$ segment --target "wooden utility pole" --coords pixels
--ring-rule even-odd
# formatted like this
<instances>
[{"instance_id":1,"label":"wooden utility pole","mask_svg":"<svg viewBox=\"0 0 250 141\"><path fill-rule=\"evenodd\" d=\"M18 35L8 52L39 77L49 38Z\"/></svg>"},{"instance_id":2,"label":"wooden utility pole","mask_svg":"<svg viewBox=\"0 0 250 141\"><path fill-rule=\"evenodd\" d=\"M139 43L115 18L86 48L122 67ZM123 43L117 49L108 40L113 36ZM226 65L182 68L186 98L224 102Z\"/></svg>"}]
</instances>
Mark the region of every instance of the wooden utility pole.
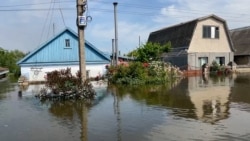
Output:
<instances>
[{"instance_id":1,"label":"wooden utility pole","mask_svg":"<svg viewBox=\"0 0 250 141\"><path fill-rule=\"evenodd\" d=\"M77 4L77 20L78 34L78 38L79 54L79 68L81 76L81 78L82 84L86 79L86 67L85 60L86 62L85 57L85 46L84 31L85 25L81 25L81 20L85 20L86 23L86 19L80 19L83 15L85 11L86 1L87 0L76 0Z\"/></svg>"}]
</instances>

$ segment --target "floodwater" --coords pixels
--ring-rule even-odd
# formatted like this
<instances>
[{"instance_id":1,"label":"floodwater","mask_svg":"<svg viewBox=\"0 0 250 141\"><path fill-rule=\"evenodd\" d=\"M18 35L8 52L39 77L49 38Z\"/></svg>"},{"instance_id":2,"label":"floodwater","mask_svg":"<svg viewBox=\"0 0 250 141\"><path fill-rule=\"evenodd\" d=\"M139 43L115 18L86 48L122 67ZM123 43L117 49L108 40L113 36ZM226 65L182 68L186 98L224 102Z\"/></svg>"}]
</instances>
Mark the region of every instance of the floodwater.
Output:
<instances>
[{"instance_id":1,"label":"floodwater","mask_svg":"<svg viewBox=\"0 0 250 141\"><path fill-rule=\"evenodd\" d=\"M183 79L175 84L164 86L142 86L138 87L118 86L99 86L95 88L98 97L92 104L88 104L82 101L72 102L74 101L59 102L41 101L33 96L39 91L40 85L32 85L22 91L22 97L18 93L20 88L14 83L7 81L0 81L0 141L87 141L164 141L168 140L173 141L189 141L198 140L215 141L219 140L226 141L243 141L250 140L250 74L240 74L224 77L191 77Z\"/></svg>"}]
</instances>

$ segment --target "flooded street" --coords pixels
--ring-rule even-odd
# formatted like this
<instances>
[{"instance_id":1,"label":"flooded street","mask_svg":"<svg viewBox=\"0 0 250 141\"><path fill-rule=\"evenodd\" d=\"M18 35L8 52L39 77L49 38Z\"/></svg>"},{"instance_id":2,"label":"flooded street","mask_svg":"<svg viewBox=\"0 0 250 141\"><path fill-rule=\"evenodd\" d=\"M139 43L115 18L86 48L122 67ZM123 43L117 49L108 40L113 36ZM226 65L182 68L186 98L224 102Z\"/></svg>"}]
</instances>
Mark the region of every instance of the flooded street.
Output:
<instances>
[{"instance_id":1,"label":"flooded street","mask_svg":"<svg viewBox=\"0 0 250 141\"><path fill-rule=\"evenodd\" d=\"M72 101L58 102L41 101L33 96L41 86L33 85L22 91L22 97L18 96L19 87L14 83L7 81L0 81L0 137L1 141L47 141L51 140L56 141L83 141L87 140L92 141L159 141L173 140L180 141L206 140L213 141L222 140L243 141L250 140L250 74L241 74L236 76L218 77L194 77L186 78L170 86L145 86L135 87L121 86L97 87L96 90L98 98L90 105L81 101L73 102Z\"/></svg>"}]
</instances>

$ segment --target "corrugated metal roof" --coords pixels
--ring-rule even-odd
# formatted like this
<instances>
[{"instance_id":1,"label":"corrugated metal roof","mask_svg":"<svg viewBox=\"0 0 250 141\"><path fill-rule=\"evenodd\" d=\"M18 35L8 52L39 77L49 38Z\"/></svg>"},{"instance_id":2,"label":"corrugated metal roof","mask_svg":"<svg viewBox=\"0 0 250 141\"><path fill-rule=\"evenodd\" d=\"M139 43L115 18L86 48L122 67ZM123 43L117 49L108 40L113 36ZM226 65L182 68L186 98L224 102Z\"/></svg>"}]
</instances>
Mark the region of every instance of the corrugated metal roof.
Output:
<instances>
[{"instance_id":1,"label":"corrugated metal roof","mask_svg":"<svg viewBox=\"0 0 250 141\"><path fill-rule=\"evenodd\" d=\"M244 27L231 30L230 31L231 38L235 49L236 49L235 53L236 57L238 55L250 55L250 26L246 27Z\"/></svg>"}]
</instances>

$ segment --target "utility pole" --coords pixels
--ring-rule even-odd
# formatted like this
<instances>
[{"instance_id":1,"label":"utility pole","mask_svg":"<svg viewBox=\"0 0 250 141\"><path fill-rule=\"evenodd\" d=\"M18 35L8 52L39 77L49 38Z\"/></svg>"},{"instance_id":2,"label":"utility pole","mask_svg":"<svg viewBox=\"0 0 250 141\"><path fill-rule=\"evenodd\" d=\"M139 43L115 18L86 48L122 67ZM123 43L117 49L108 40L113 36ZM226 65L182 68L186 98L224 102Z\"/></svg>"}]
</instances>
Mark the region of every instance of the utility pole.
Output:
<instances>
[{"instance_id":1,"label":"utility pole","mask_svg":"<svg viewBox=\"0 0 250 141\"><path fill-rule=\"evenodd\" d=\"M115 63L116 61L115 65L118 66L118 39L117 24L117 9L116 11L117 7L117 4L119 3L115 2L113 3L114 7L114 18L115 32L115 54L116 58L115 61L116 59Z\"/></svg>"},{"instance_id":2,"label":"utility pole","mask_svg":"<svg viewBox=\"0 0 250 141\"><path fill-rule=\"evenodd\" d=\"M115 54L115 43L114 45L115 41L116 40L112 39L112 61L111 62L112 66L115 66L116 62L115 64L115 57L116 59Z\"/></svg>"},{"instance_id":3,"label":"utility pole","mask_svg":"<svg viewBox=\"0 0 250 141\"><path fill-rule=\"evenodd\" d=\"M139 37L139 48L141 46L140 35Z\"/></svg>"},{"instance_id":4,"label":"utility pole","mask_svg":"<svg viewBox=\"0 0 250 141\"><path fill-rule=\"evenodd\" d=\"M82 18L85 11L86 1L87 0L76 0L77 4L77 20L78 34L78 38L79 54L79 69L81 77L82 84L86 79L86 67L85 60L86 62L85 57L85 46L84 31L85 25L82 25L80 24L81 20L85 20L86 23L86 19L79 19Z\"/></svg>"}]
</instances>

